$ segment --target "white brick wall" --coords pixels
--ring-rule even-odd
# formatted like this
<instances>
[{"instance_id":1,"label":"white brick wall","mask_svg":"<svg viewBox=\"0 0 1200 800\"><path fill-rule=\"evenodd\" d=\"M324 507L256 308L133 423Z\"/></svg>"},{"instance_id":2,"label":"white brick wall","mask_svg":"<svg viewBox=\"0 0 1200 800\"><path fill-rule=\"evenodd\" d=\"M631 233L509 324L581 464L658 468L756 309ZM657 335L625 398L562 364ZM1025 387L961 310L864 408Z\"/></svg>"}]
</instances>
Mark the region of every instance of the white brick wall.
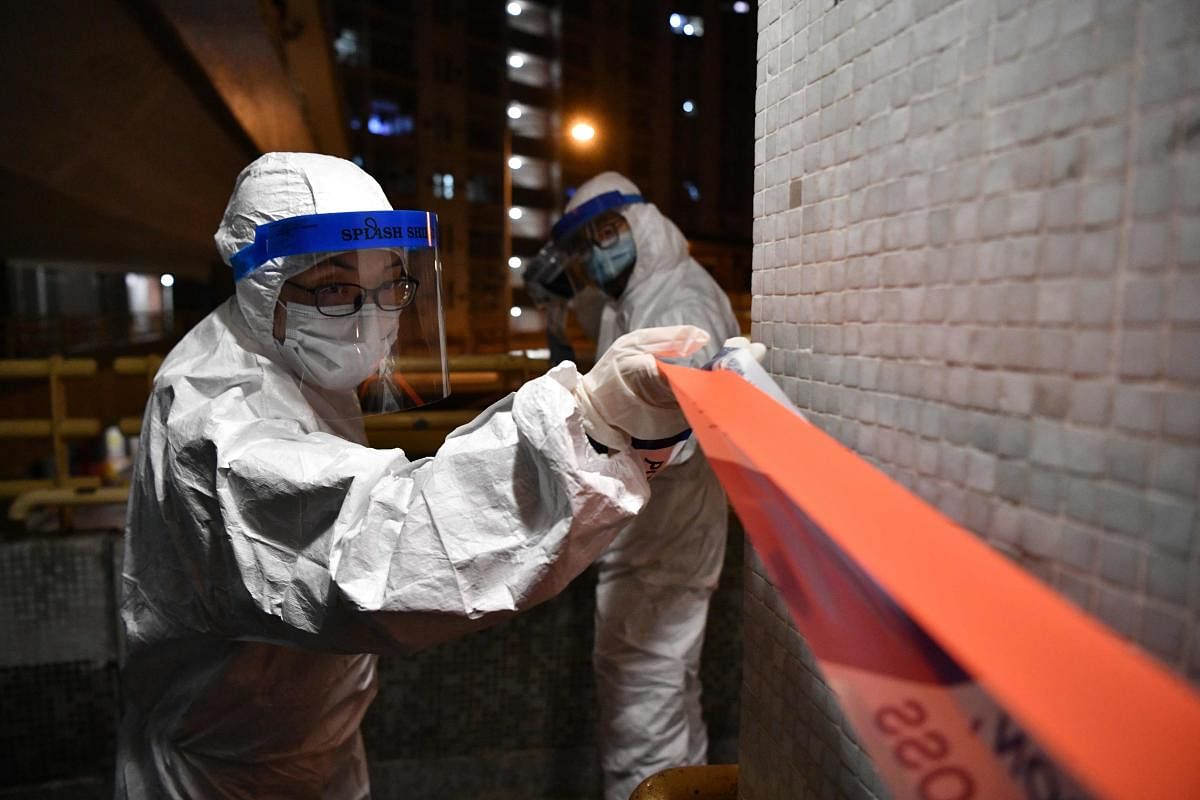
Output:
<instances>
[{"instance_id":1,"label":"white brick wall","mask_svg":"<svg viewBox=\"0 0 1200 800\"><path fill-rule=\"evenodd\" d=\"M1175 670L1200 683L1200 51L1200 5L1191 0L809 0L765 0L759 7L752 333L769 347L767 365L788 393L821 427ZM839 719L769 586L748 593L742 761L744 797L869 797L880 791L865 762L844 740ZM780 696L794 715L776 720Z\"/></svg>"}]
</instances>

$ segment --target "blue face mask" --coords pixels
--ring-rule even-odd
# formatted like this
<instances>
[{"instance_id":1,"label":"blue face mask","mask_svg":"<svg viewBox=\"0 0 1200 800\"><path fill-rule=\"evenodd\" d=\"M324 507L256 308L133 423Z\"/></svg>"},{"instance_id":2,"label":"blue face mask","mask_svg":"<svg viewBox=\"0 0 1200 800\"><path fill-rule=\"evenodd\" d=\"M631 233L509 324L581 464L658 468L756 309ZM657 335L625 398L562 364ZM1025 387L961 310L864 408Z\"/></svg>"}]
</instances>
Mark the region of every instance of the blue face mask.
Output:
<instances>
[{"instance_id":1,"label":"blue face mask","mask_svg":"<svg viewBox=\"0 0 1200 800\"><path fill-rule=\"evenodd\" d=\"M596 244L592 244L592 256L588 268L593 279L602 287L615 280L634 264L636 257L636 248L632 232L627 230L621 232L614 242L605 247Z\"/></svg>"}]
</instances>

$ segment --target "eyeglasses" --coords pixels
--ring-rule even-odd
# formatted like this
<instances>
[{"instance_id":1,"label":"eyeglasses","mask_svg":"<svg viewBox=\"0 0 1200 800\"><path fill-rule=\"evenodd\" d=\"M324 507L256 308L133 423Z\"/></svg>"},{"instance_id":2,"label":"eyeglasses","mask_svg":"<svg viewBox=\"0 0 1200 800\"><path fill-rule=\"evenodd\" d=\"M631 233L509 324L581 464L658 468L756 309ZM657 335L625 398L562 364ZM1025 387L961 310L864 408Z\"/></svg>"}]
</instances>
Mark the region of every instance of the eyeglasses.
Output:
<instances>
[{"instance_id":1,"label":"eyeglasses","mask_svg":"<svg viewBox=\"0 0 1200 800\"><path fill-rule=\"evenodd\" d=\"M577 233L568 237L559 246L569 259L590 259L593 245L607 250L617 244L622 233L629 229L628 224L620 215L612 214L602 216L587 224Z\"/></svg>"},{"instance_id":2,"label":"eyeglasses","mask_svg":"<svg viewBox=\"0 0 1200 800\"><path fill-rule=\"evenodd\" d=\"M387 281L371 290L354 283L332 283L319 286L313 289L288 281L288 285L313 295L315 306L322 315L333 317L342 317L357 313L364 305L369 297L383 311L398 311L409 305L415 297L419 282L415 277L404 277L398 279Z\"/></svg>"},{"instance_id":3,"label":"eyeglasses","mask_svg":"<svg viewBox=\"0 0 1200 800\"><path fill-rule=\"evenodd\" d=\"M592 242L603 249L608 249L615 245L624 229L628 227L623 218L614 215L615 218L606 218L602 217L589 225L587 230Z\"/></svg>"}]
</instances>

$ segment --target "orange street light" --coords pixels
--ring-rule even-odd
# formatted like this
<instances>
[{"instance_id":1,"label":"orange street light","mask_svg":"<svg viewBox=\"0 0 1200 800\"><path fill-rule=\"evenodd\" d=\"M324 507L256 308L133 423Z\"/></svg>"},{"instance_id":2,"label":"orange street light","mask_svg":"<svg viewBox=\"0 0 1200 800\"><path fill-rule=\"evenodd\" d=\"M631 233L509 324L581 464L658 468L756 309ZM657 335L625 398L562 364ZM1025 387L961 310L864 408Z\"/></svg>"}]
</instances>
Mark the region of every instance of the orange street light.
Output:
<instances>
[{"instance_id":1,"label":"orange street light","mask_svg":"<svg viewBox=\"0 0 1200 800\"><path fill-rule=\"evenodd\" d=\"M597 132L594 126L585 120L578 120L571 125L569 129L569 135L574 142L581 145L588 145L594 140Z\"/></svg>"}]
</instances>

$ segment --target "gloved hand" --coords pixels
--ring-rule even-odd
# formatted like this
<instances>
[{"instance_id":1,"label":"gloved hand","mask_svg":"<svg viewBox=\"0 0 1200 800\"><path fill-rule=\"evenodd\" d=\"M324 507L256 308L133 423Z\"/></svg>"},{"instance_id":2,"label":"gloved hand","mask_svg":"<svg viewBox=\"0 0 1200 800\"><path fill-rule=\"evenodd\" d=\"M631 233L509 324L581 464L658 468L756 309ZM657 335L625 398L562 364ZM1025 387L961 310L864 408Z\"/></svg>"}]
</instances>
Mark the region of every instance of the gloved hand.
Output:
<instances>
[{"instance_id":1,"label":"gloved hand","mask_svg":"<svg viewBox=\"0 0 1200 800\"><path fill-rule=\"evenodd\" d=\"M689 426L678 406L665 377L660 375L656 358L687 357L705 345L709 339L708 334L696 326L684 325L636 330L618 338L576 386L574 393L583 415L585 430L591 438L613 450L628 450L631 437L647 440L664 439L686 430Z\"/></svg>"}]
</instances>

